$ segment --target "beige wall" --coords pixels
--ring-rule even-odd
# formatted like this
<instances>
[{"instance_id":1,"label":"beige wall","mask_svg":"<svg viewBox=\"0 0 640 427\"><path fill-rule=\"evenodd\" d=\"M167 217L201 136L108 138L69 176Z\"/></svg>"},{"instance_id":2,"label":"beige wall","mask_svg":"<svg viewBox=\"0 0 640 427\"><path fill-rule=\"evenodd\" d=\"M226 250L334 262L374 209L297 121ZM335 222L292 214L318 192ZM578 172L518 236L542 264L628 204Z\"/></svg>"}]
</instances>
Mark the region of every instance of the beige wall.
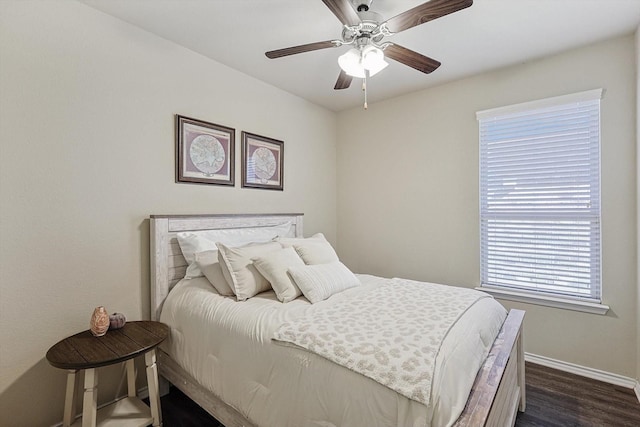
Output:
<instances>
[{"instance_id":1,"label":"beige wall","mask_svg":"<svg viewBox=\"0 0 640 427\"><path fill-rule=\"evenodd\" d=\"M338 115L338 226L340 255L353 270L387 276L398 276L470 287L479 285L478 166L478 128L474 113L480 110L602 87L606 92L602 105L602 221L604 302L612 307L606 316L595 315L525 304L503 303L508 307L527 309L525 333L526 351L536 354L636 378L637 305L636 298L636 147L635 124L636 88L634 38L629 36L570 51L559 55L480 75L372 105L366 112L356 108Z\"/></svg>"},{"instance_id":2,"label":"beige wall","mask_svg":"<svg viewBox=\"0 0 640 427\"><path fill-rule=\"evenodd\" d=\"M637 201L637 212L638 218L637 225L638 229L637 248L638 253L637 268L637 278L638 282L637 293L637 309L636 316L637 338L637 349L636 353L637 361L636 380L637 378L636 391L640 400L640 192L640 168L637 167L640 162L640 26L636 31L636 42L635 46L636 50L636 137L637 141L636 148L636 172L638 177L636 193Z\"/></svg>"},{"instance_id":3,"label":"beige wall","mask_svg":"<svg viewBox=\"0 0 640 427\"><path fill-rule=\"evenodd\" d=\"M65 372L50 367L44 359L47 349L65 336L87 328L92 309L99 304L123 313L132 321L148 316L148 219L149 214L261 212L304 212L307 233L324 232L332 242L336 237L336 118L335 114L76 2L0 2L0 370L0 426L46 426L62 420ZM235 188L174 183L174 133L173 116L177 113L235 127L238 157L241 129L285 140L285 192L241 189L238 170ZM121 370L101 375L100 402L115 398Z\"/></svg>"}]
</instances>

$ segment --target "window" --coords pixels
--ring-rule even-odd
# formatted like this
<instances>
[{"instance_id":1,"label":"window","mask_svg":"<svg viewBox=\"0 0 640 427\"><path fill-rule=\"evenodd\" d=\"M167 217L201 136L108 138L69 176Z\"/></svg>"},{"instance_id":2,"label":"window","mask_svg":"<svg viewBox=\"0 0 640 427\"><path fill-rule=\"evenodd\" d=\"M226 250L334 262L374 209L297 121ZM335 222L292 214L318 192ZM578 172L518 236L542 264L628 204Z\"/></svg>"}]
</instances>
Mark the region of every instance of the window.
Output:
<instances>
[{"instance_id":1,"label":"window","mask_svg":"<svg viewBox=\"0 0 640 427\"><path fill-rule=\"evenodd\" d=\"M600 251L600 101L603 90L591 91L478 112L480 140L480 173L481 289L505 298L544 303L568 308L576 304L596 313L609 308L601 305Z\"/></svg>"}]
</instances>

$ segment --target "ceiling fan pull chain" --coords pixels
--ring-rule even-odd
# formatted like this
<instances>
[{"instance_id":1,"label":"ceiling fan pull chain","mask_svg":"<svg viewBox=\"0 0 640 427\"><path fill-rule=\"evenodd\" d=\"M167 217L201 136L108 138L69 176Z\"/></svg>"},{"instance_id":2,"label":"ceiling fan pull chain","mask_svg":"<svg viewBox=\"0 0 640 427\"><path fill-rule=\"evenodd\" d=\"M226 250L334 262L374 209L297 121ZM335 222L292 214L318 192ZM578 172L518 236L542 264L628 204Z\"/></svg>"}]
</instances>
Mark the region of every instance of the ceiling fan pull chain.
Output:
<instances>
[{"instance_id":1,"label":"ceiling fan pull chain","mask_svg":"<svg viewBox=\"0 0 640 427\"><path fill-rule=\"evenodd\" d=\"M367 78L369 74L369 70L366 70L365 68L365 76L363 80L362 91L363 89L364 95L364 110L367 110L368 108L367 97Z\"/></svg>"}]
</instances>

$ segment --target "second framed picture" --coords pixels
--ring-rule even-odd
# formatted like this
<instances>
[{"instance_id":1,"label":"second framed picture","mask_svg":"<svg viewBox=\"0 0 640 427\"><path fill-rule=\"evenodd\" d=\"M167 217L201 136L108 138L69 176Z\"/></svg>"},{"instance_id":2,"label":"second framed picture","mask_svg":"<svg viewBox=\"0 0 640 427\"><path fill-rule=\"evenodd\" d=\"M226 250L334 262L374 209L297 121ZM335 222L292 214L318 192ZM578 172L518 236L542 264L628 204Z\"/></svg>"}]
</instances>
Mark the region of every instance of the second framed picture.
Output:
<instances>
[{"instance_id":1,"label":"second framed picture","mask_svg":"<svg viewBox=\"0 0 640 427\"><path fill-rule=\"evenodd\" d=\"M282 191L284 180L283 176L284 168L284 142L282 141L242 131L241 135L242 139L241 154L242 158L242 187L278 190Z\"/></svg>"}]
</instances>

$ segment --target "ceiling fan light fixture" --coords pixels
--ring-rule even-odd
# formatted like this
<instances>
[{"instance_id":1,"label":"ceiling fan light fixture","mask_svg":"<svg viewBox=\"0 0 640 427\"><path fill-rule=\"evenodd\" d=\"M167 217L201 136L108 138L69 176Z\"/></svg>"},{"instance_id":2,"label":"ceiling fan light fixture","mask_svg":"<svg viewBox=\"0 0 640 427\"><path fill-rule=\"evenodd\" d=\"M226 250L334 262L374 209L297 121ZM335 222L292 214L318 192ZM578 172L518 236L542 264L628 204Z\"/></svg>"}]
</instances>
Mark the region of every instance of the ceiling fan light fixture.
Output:
<instances>
[{"instance_id":1,"label":"ceiling fan light fixture","mask_svg":"<svg viewBox=\"0 0 640 427\"><path fill-rule=\"evenodd\" d=\"M385 68L389 65L384 58L384 54L382 50L374 46L368 46L363 49L362 54L362 65L364 69L369 71L369 75L372 76L376 74Z\"/></svg>"},{"instance_id":2,"label":"ceiling fan light fixture","mask_svg":"<svg viewBox=\"0 0 640 427\"><path fill-rule=\"evenodd\" d=\"M337 59L341 69L350 76L358 78L365 78L367 70L369 73L369 77L373 76L388 66L388 64L384 59L384 54L381 49L374 46L368 46L361 50L354 48L351 49Z\"/></svg>"},{"instance_id":3,"label":"ceiling fan light fixture","mask_svg":"<svg viewBox=\"0 0 640 427\"><path fill-rule=\"evenodd\" d=\"M352 48L338 58L338 63L341 69L345 71L349 75L353 77L361 78L365 78L365 70L362 64L362 59L360 50Z\"/></svg>"}]
</instances>

